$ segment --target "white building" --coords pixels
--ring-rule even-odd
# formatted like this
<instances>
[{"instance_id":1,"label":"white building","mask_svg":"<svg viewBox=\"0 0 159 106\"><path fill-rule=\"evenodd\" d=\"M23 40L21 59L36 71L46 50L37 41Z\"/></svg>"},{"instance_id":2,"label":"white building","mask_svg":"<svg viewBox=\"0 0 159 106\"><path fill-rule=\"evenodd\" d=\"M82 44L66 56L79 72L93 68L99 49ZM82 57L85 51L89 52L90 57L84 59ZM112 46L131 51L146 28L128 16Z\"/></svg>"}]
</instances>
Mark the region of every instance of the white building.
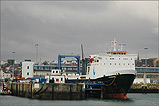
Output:
<instances>
[{"instance_id":1,"label":"white building","mask_svg":"<svg viewBox=\"0 0 159 106\"><path fill-rule=\"evenodd\" d=\"M22 62L22 77L27 78L32 78L33 76L33 71L34 69L33 68L34 62L31 62L30 60L28 61Z\"/></svg>"},{"instance_id":2,"label":"white building","mask_svg":"<svg viewBox=\"0 0 159 106\"><path fill-rule=\"evenodd\" d=\"M2 69L0 72L0 77L3 78L11 78L11 73L10 72L6 72L5 70L5 73Z\"/></svg>"},{"instance_id":3,"label":"white building","mask_svg":"<svg viewBox=\"0 0 159 106\"><path fill-rule=\"evenodd\" d=\"M46 83L50 83L49 80L52 80L51 84L52 83L65 83L65 76L61 74L65 71L63 71L59 69L53 69L55 70L51 70L51 75L49 76L45 76L46 82Z\"/></svg>"},{"instance_id":4,"label":"white building","mask_svg":"<svg viewBox=\"0 0 159 106\"><path fill-rule=\"evenodd\" d=\"M146 78L146 81L144 81L144 78L135 78L134 82L132 83L138 83L136 84L145 83L150 83L150 78Z\"/></svg>"}]
</instances>

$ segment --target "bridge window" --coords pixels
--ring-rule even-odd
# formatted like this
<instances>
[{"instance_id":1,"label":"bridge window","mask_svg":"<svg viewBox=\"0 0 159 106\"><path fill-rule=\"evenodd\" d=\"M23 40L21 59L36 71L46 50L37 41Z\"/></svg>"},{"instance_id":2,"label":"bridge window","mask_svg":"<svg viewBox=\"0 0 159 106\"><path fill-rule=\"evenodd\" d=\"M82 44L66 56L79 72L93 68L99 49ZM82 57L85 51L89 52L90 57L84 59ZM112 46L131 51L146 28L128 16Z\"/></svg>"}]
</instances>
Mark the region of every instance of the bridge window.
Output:
<instances>
[{"instance_id":1,"label":"bridge window","mask_svg":"<svg viewBox=\"0 0 159 106\"><path fill-rule=\"evenodd\" d=\"M27 72L27 75L29 75L29 72Z\"/></svg>"},{"instance_id":2,"label":"bridge window","mask_svg":"<svg viewBox=\"0 0 159 106\"><path fill-rule=\"evenodd\" d=\"M123 58L123 60L128 60L128 58Z\"/></svg>"},{"instance_id":3,"label":"bridge window","mask_svg":"<svg viewBox=\"0 0 159 106\"><path fill-rule=\"evenodd\" d=\"M110 58L110 60L114 60L114 58Z\"/></svg>"}]
</instances>

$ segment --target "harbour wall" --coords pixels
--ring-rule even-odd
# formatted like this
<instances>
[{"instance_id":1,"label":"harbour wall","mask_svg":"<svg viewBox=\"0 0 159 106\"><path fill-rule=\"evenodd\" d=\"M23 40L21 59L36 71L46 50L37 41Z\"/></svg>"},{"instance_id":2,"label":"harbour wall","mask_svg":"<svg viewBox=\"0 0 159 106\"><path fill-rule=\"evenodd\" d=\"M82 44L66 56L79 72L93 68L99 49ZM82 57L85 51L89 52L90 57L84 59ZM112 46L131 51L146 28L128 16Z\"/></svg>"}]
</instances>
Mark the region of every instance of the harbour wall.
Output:
<instances>
[{"instance_id":1,"label":"harbour wall","mask_svg":"<svg viewBox=\"0 0 159 106\"><path fill-rule=\"evenodd\" d=\"M63 84L59 83L61 84L49 83L45 84L35 83L21 83L11 82L13 83L8 83L8 89L10 89L11 90L13 95L21 97L25 97L33 99L39 99L56 100L80 100L85 99L85 84L80 83L76 84Z\"/></svg>"}]
</instances>

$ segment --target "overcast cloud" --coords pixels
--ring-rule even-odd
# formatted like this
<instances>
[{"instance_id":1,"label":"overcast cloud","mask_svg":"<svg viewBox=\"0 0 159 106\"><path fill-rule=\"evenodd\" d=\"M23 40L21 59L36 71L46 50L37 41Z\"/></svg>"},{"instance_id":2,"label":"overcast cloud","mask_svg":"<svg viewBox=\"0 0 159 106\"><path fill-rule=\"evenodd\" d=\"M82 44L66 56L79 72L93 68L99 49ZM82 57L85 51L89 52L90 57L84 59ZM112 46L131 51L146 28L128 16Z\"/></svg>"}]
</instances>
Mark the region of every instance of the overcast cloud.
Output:
<instances>
[{"instance_id":1,"label":"overcast cloud","mask_svg":"<svg viewBox=\"0 0 159 106\"><path fill-rule=\"evenodd\" d=\"M92 1L84 2L80 1L72 2L74 1L59 2L55 1L51 2L33 1L22 1L24 2L16 1L2 1L1 4L1 60L6 60L13 57L12 51L16 52L15 57L17 61L22 61L27 58L31 59L35 62L36 53L36 49L35 44L39 44L39 60L50 60L48 61L57 60L58 54L70 54L72 53L81 55L81 50L80 45L83 44L85 57L87 57L91 54L105 52L109 50L110 43L114 38L120 43L126 43L125 49L130 53L138 53L139 51L141 57L145 57L145 52L143 48L148 46L148 57L157 57L158 55L157 48L158 50L158 2L154 1L150 2L150 1L136 1L129 2L123 1L119 2L115 1L110 2L106 1Z\"/></svg>"}]
</instances>

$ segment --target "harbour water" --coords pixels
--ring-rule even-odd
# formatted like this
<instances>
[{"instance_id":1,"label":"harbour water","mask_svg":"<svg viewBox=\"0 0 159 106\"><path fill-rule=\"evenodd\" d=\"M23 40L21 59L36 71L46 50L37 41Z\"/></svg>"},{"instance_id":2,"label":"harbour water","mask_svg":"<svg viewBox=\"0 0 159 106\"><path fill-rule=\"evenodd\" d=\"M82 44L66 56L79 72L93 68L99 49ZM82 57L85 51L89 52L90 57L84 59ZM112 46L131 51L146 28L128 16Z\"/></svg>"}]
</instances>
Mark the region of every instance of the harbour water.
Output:
<instances>
[{"instance_id":1,"label":"harbour water","mask_svg":"<svg viewBox=\"0 0 159 106\"><path fill-rule=\"evenodd\" d=\"M96 99L78 100L43 100L31 99L19 97L13 96L1 96L0 94L0 106L159 106L159 93L157 94L148 94L134 93L130 93L127 95L129 99L125 100L108 99L104 100Z\"/></svg>"}]
</instances>

